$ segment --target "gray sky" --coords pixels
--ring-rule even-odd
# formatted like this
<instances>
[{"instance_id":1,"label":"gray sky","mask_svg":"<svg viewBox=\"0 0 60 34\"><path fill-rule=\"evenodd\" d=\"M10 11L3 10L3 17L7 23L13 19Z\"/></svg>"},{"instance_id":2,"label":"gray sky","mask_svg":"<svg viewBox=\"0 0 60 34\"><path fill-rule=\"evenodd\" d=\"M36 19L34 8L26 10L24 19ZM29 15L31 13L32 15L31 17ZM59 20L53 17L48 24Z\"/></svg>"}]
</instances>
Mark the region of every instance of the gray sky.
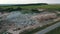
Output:
<instances>
[{"instance_id":1,"label":"gray sky","mask_svg":"<svg viewBox=\"0 0 60 34\"><path fill-rule=\"evenodd\" d=\"M60 0L0 0L0 4L21 4L32 3L60 3Z\"/></svg>"}]
</instances>

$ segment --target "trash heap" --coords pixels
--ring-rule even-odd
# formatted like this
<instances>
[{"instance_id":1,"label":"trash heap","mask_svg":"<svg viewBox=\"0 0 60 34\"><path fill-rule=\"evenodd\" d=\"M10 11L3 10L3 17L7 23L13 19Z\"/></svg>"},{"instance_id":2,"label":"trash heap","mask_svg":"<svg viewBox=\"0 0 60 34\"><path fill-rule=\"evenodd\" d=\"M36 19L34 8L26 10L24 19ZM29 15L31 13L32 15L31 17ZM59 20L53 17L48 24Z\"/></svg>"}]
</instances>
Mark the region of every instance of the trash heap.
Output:
<instances>
[{"instance_id":1,"label":"trash heap","mask_svg":"<svg viewBox=\"0 0 60 34\"><path fill-rule=\"evenodd\" d=\"M34 25L40 23L36 21L37 20L31 19L31 16L36 15L36 14L31 15L33 14L23 14L18 11L14 12L12 12L5 18L7 21L12 23L13 24L14 22L16 27L24 28L25 27Z\"/></svg>"}]
</instances>

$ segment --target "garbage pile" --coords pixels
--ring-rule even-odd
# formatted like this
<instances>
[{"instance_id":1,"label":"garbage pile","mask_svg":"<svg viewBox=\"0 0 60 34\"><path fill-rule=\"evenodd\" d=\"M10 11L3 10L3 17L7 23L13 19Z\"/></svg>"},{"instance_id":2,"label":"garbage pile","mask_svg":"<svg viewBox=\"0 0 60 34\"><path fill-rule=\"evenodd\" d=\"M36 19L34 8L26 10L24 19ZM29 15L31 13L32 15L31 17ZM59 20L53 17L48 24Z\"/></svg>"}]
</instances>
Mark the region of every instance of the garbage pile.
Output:
<instances>
[{"instance_id":1,"label":"garbage pile","mask_svg":"<svg viewBox=\"0 0 60 34\"><path fill-rule=\"evenodd\" d=\"M31 29L32 28L40 27L42 26L49 23L48 22L51 22L51 20L48 20L47 22L44 21L44 23L41 23L39 22L41 20L43 19L46 20L46 17L48 17L50 14L48 12L40 13L40 14L34 13L34 14L23 14L20 11L14 11L9 13L6 17L4 18L5 22L7 22L7 24L9 24L10 26L7 27L12 27L9 29L8 32L15 34L15 33L19 33L20 31L19 30L22 30L23 29L23 32L24 30L28 29L28 28ZM57 17L56 14L54 14L52 13L53 15L52 16L56 16ZM49 17L49 19L52 17ZM34 16L35 18L33 18ZM35 18L37 18L36 20ZM42 17L42 16L44 16ZM37 20L37 19L39 19ZM26 28L24 29L24 28ZM49 14L49 15L48 14ZM48 16L47 16L48 15ZM36 17L35 16L36 16ZM39 20L39 21L38 20ZM12 26L11 26L12 25ZM12 28L12 29L11 28ZM18 31L17 30L18 30ZM16 32L15 32L16 31Z\"/></svg>"},{"instance_id":2,"label":"garbage pile","mask_svg":"<svg viewBox=\"0 0 60 34\"><path fill-rule=\"evenodd\" d=\"M36 14L31 15L33 14L23 14L18 11L14 12L11 12L6 18L5 17L6 21L13 23L11 24L15 23L15 26L18 27L23 28L29 26L31 26L37 24L39 23L35 20L30 18L32 17L31 16L35 15Z\"/></svg>"}]
</instances>

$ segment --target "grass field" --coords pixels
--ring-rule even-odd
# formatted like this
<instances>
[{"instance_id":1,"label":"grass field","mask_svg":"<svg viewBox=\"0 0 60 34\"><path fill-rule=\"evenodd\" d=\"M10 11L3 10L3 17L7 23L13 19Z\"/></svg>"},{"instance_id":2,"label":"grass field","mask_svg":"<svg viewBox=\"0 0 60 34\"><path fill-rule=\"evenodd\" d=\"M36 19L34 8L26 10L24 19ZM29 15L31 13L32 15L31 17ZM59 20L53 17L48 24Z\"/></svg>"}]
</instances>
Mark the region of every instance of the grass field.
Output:
<instances>
[{"instance_id":1,"label":"grass field","mask_svg":"<svg viewBox=\"0 0 60 34\"><path fill-rule=\"evenodd\" d=\"M51 8L55 9L60 8L60 5L40 5L42 6L39 5L37 6L20 6L23 8L50 8L51 10Z\"/></svg>"},{"instance_id":2,"label":"grass field","mask_svg":"<svg viewBox=\"0 0 60 34\"><path fill-rule=\"evenodd\" d=\"M57 28L45 34L60 34L60 27Z\"/></svg>"},{"instance_id":3,"label":"grass field","mask_svg":"<svg viewBox=\"0 0 60 34\"><path fill-rule=\"evenodd\" d=\"M31 6L1 6L1 8L15 8L19 7L27 9L30 8L43 8L54 9L60 9L60 5L39 5L33 6L35 5Z\"/></svg>"},{"instance_id":4,"label":"grass field","mask_svg":"<svg viewBox=\"0 0 60 34\"><path fill-rule=\"evenodd\" d=\"M38 8L47 9L49 11L55 12L53 11L56 10L60 11L60 5L56 4L58 5L53 5L49 4L51 5L36 5L24 6L0 6L0 10L2 10L0 12L10 12L16 10L16 11L19 10L19 11L24 10L21 12L26 13L33 13L34 12L33 9L36 10ZM38 11L39 10L35 11L38 12ZM21 8L21 9L20 10L20 8ZM26 11L26 9L27 9L27 10Z\"/></svg>"},{"instance_id":5,"label":"grass field","mask_svg":"<svg viewBox=\"0 0 60 34\"><path fill-rule=\"evenodd\" d=\"M1 8L14 8L18 7L25 8L49 8L52 9L50 8L56 9L60 8L60 5L38 5L34 6L35 5L31 6L1 6Z\"/></svg>"}]
</instances>

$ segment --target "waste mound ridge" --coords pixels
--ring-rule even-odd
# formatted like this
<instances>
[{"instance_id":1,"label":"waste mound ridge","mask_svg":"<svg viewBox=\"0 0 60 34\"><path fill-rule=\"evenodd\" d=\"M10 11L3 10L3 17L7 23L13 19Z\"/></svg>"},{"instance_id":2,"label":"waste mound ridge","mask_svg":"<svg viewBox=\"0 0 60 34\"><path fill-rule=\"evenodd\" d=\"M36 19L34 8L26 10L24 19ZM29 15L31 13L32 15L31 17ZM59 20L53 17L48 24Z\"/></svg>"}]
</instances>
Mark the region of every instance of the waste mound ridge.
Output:
<instances>
[{"instance_id":1,"label":"waste mound ridge","mask_svg":"<svg viewBox=\"0 0 60 34\"><path fill-rule=\"evenodd\" d=\"M33 14L23 14L19 12L11 12L6 18L7 21L12 22L13 25L13 21L17 27L24 27L31 26L37 24L39 23L35 20L30 18L32 17L31 16L37 15L35 14L31 15Z\"/></svg>"}]
</instances>

